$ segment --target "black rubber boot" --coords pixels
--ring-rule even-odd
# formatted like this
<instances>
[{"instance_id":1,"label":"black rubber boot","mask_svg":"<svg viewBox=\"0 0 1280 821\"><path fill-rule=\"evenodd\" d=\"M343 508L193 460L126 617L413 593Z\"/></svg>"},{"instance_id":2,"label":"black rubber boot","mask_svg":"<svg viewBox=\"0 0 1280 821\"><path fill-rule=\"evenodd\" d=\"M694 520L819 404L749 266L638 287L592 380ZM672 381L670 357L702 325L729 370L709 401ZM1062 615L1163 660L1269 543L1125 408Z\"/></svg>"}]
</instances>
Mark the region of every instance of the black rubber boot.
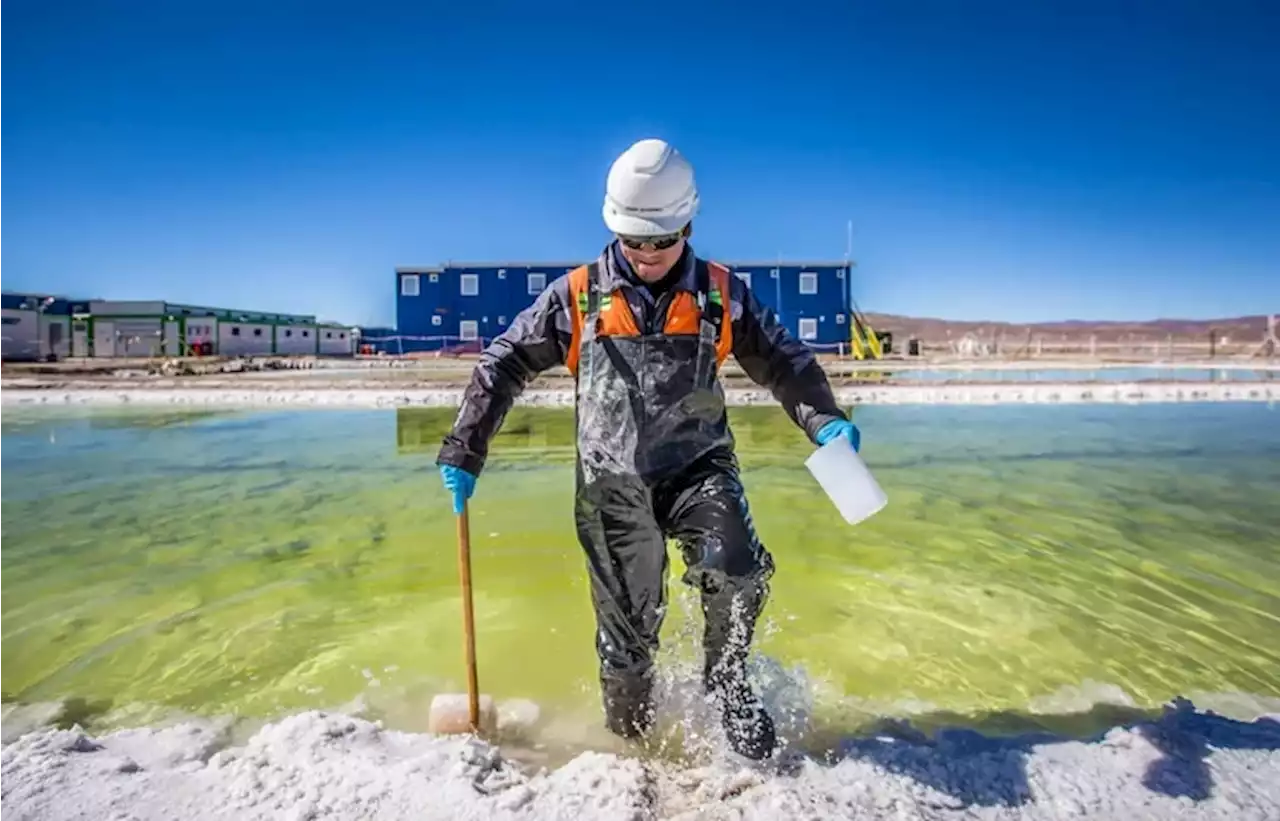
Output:
<instances>
[{"instance_id":1,"label":"black rubber boot","mask_svg":"<svg viewBox=\"0 0 1280 821\"><path fill-rule=\"evenodd\" d=\"M626 739L636 739L645 736L653 727L655 716L652 695L653 687L652 670L644 674L622 674L601 672L601 687L607 728L616 735Z\"/></svg>"},{"instance_id":2,"label":"black rubber boot","mask_svg":"<svg viewBox=\"0 0 1280 821\"><path fill-rule=\"evenodd\" d=\"M756 760L768 758L777 747L776 728L760 699L747 681L746 662L756 620L763 604L766 590L763 580L755 579L726 581L712 577L704 579L705 653L704 686L721 713L722 721L730 745L738 754Z\"/></svg>"},{"instance_id":3,"label":"black rubber boot","mask_svg":"<svg viewBox=\"0 0 1280 821\"><path fill-rule=\"evenodd\" d=\"M772 755L778 747L775 725L759 698L746 682L714 689L710 692L721 713L723 726L730 745L737 754L755 760L762 760Z\"/></svg>"}]
</instances>

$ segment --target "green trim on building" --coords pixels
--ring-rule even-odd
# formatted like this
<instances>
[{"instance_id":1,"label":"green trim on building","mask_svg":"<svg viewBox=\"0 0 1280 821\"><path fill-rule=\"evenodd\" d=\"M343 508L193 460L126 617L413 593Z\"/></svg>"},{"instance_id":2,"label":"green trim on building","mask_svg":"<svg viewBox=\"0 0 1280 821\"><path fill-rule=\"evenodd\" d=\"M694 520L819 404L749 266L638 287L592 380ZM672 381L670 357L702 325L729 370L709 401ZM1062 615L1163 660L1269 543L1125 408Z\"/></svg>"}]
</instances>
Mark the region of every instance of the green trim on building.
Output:
<instances>
[{"instance_id":1,"label":"green trim on building","mask_svg":"<svg viewBox=\"0 0 1280 821\"><path fill-rule=\"evenodd\" d=\"M178 356L191 356L188 340L188 321L213 320L215 325L213 357L219 355L221 346L215 323L226 322L270 327L270 351L261 355L280 355L280 329L300 329L315 332L310 352L289 353L284 355L321 355L321 331L338 331L348 335L348 340L353 339L353 327L334 323L322 323L300 315L254 313L166 304L168 308L192 308L190 312L171 310L166 313L119 313L95 314L91 312L73 313L70 318L72 325L72 351L74 356L74 322L81 321L86 322L86 345L88 357L95 357L95 323L99 321L113 322L119 320L131 321L152 320L160 324L162 344L161 348L167 356L166 322L178 322Z\"/></svg>"}]
</instances>

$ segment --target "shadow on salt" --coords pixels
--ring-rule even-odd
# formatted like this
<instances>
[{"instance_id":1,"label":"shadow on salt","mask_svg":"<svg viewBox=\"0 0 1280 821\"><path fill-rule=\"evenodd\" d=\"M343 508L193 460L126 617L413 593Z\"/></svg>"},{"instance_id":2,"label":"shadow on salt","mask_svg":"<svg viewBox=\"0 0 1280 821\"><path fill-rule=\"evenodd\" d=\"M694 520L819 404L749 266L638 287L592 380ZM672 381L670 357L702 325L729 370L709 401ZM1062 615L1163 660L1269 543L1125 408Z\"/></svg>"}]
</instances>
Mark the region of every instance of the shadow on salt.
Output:
<instances>
[{"instance_id":1,"label":"shadow on salt","mask_svg":"<svg viewBox=\"0 0 1280 821\"><path fill-rule=\"evenodd\" d=\"M559 766L585 748L639 758L670 779L685 780L714 772L736 772L750 781L752 771L759 777L795 778L848 761L861 761L939 793L948 807L1017 807L1033 801L1032 779L1054 779L1044 761L1062 765L1066 771L1094 768L1099 781L1113 775L1106 758L1086 755L1100 748L1114 750L1118 768L1141 763L1143 785L1156 794L1199 802L1212 797L1215 779L1206 760L1212 750L1280 750L1280 721L1268 715L1248 723L1197 709L1188 699L1178 698L1158 710L1095 702L1090 709L1062 714L1007 710L969 714L945 711L914 714L910 719L890 717L850 721L847 725L813 726L813 691L801 670L787 668L757 653L752 660L752 678L775 720L785 748L769 762L751 762L730 752L713 710L703 696L695 662L660 666L654 734L642 744L632 745L613 738L588 715L550 717L501 740L506 755L527 765ZM1038 773L1028 773L1028 763L1037 751L1040 759Z\"/></svg>"}]
</instances>

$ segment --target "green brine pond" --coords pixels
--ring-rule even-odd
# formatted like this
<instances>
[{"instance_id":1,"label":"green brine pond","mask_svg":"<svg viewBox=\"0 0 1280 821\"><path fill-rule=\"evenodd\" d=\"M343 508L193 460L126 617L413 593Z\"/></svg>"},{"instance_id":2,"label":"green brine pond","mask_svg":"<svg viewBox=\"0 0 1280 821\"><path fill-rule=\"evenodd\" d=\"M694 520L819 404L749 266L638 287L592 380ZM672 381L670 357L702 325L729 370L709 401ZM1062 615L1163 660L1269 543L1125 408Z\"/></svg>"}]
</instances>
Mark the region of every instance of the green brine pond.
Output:
<instances>
[{"instance_id":1,"label":"green brine pond","mask_svg":"<svg viewBox=\"0 0 1280 821\"><path fill-rule=\"evenodd\" d=\"M731 414L755 523L778 564L753 663L772 702L808 714L815 737L854 732L883 717L1011 730L1031 725L1092 731L1099 703L1151 710L1178 694L1230 715L1280 705L1280 411L1262 404L1118 406L863 407L854 416L864 434L863 456L890 497L888 508L856 528L845 525L802 464L811 447L778 408L734 409ZM88 727L134 726L186 714L266 720L306 708L356 710L401 729L424 729L432 695L465 689L454 518L432 461L453 409L250 411L5 410L3 417L3 698L7 705L65 701ZM480 687L500 700L530 699L541 707L543 731L571 745L603 744L588 587L573 524L571 412L518 408L509 415L471 505ZM696 596L683 592L673 548L672 608L664 629L663 668L674 689L693 687L700 622Z\"/></svg>"}]
</instances>

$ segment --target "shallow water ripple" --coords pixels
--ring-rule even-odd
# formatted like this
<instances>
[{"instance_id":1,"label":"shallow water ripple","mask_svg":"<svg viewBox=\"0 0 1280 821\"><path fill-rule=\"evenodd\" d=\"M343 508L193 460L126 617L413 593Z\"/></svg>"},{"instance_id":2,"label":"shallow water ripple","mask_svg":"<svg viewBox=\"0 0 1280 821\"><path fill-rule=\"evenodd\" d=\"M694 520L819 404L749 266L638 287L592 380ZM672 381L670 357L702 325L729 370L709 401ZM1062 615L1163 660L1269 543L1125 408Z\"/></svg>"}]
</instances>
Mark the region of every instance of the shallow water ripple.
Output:
<instances>
[{"instance_id":1,"label":"shallow water ripple","mask_svg":"<svg viewBox=\"0 0 1280 821\"><path fill-rule=\"evenodd\" d=\"M1180 693L1214 694L1236 706L1280 697L1280 504L1280 417L1263 405L862 409L864 456L891 498L888 509L855 529L844 525L801 465L810 446L775 408L735 409L732 416L754 519L778 566L759 644L761 670L772 670L777 692L818 729L848 727L884 714L991 716L1075 710L1099 700L1149 707ZM83 698L106 724L172 710L266 716L300 708L360 705L407 728L419 724L432 693L463 688L453 519L433 464L436 446L452 419L450 410L148 414L136 412L6 413L3 424L3 689L6 702ZM496 697L536 699L569 737L568 716L591 724L598 716L589 594L572 521L572 416L563 411L519 409L508 419L471 507L481 685ZM664 630L664 658L680 672L697 669L697 598L679 588L680 561L673 550L673 607Z\"/></svg>"}]
</instances>

